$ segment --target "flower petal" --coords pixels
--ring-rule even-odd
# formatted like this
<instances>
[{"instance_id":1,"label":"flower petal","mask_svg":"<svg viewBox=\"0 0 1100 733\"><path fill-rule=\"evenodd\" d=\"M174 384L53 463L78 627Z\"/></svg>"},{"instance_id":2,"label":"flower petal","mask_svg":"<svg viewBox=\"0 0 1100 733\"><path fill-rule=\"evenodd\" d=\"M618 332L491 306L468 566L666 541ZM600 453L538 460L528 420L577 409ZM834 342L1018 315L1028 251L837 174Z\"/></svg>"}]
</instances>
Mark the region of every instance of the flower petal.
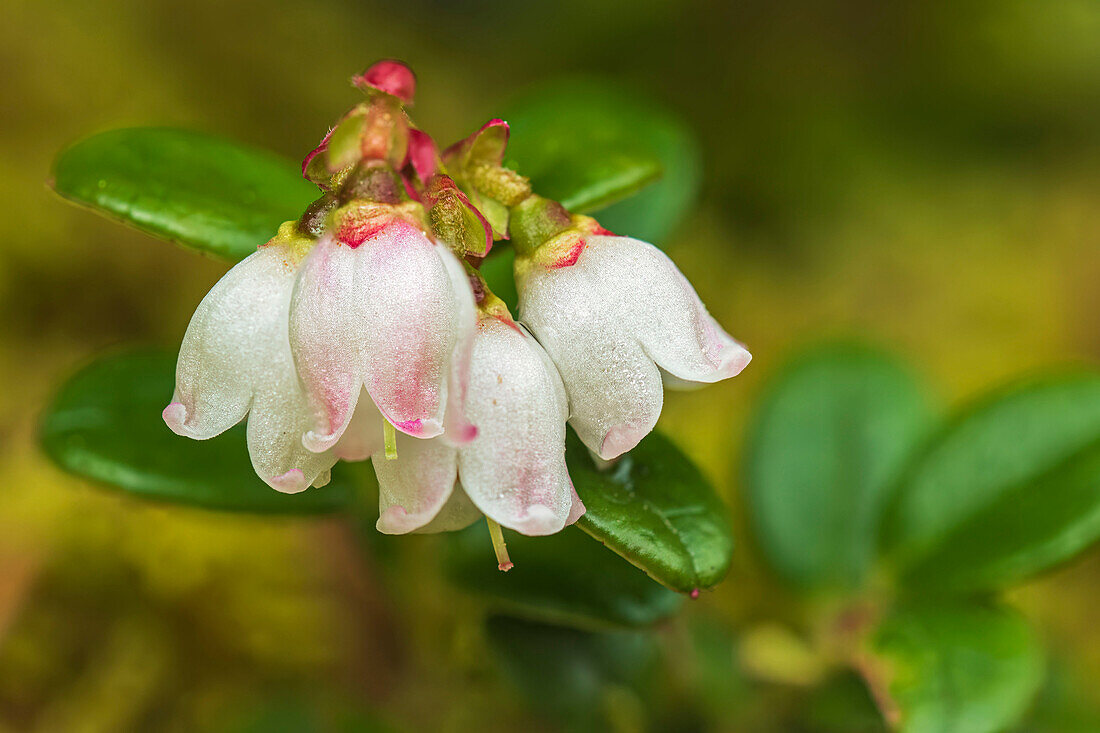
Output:
<instances>
[{"instance_id":1,"label":"flower petal","mask_svg":"<svg viewBox=\"0 0 1100 733\"><path fill-rule=\"evenodd\" d=\"M172 403L164 410L163 417L170 428L178 434L197 439L211 438L239 422L245 415L251 402L254 383L263 378L265 364L271 353L278 350L280 337L285 340L286 302L295 274L284 247L273 245L261 248L228 271L202 300L191 320L181 346L176 373L176 385Z\"/></svg>"},{"instance_id":2,"label":"flower petal","mask_svg":"<svg viewBox=\"0 0 1100 733\"><path fill-rule=\"evenodd\" d=\"M353 416L347 428L332 450L339 459L349 461L361 461L367 459L384 449L384 425L382 416L367 394L362 394L359 399Z\"/></svg>"},{"instance_id":3,"label":"flower petal","mask_svg":"<svg viewBox=\"0 0 1100 733\"><path fill-rule=\"evenodd\" d=\"M463 445L477 437L477 428L467 419L466 408L471 353L477 330L477 312L469 276L464 267L450 251L441 248L440 253L454 292L457 333L449 370L446 411L444 417L444 436L453 445Z\"/></svg>"},{"instance_id":4,"label":"flower petal","mask_svg":"<svg viewBox=\"0 0 1100 733\"><path fill-rule=\"evenodd\" d=\"M460 483L456 483L449 499L433 520L426 525L416 530L416 534L426 534L462 530L483 517L482 513L471 501Z\"/></svg>"},{"instance_id":5,"label":"flower petal","mask_svg":"<svg viewBox=\"0 0 1100 733\"><path fill-rule=\"evenodd\" d=\"M598 289L597 277L587 269L573 266L548 272L531 273L521 291L520 312L556 366L568 395L571 416L569 422L587 447L604 459L611 459L634 447L655 425L663 404L663 392L660 372L638 342L624 328L617 303L606 304Z\"/></svg>"},{"instance_id":6,"label":"flower petal","mask_svg":"<svg viewBox=\"0 0 1100 733\"><path fill-rule=\"evenodd\" d=\"M586 508L573 487L571 495L571 505L570 512L566 520L566 526L574 524L586 512Z\"/></svg>"},{"instance_id":7,"label":"flower petal","mask_svg":"<svg viewBox=\"0 0 1100 733\"><path fill-rule=\"evenodd\" d=\"M247 442L252 464L260 478L277 490L287 493L296 493L304 490L326 474L336 462L337 456L331 451L316 453L308 450L302 445L301 434L311 425L312 413L307 398L300 388L287 344L284 355L286 372L280 376L272 375L272 380L264 383L258 389L248 417Z\"/></svg>"},{"instance_id":8,"label":"flower petal","mask_svg":"<svg viewBox=\"0 0 1100 733\"><path fill-rule=\"evenodd\" d=\"M391 460L377 454L372 458L379 485L379 501L380 515L376 526L379 531L388 534L404 534L424 527L439 514L451 495L456 481L456 450L439 439L419 439L399 435L397 439L398 458Z\"/></svg>"},{"instance_id":9,"label":"flower petal","mask_svg":"<svg viewBox=\"0 0 1100 733\"><path fill-rule=\"evenodd\" d=\"M382 232L358 247L361 308L366 329L362 341L362 367L366 389L382 413L398 430L417 437L428 438L442 433L452 355L459 340L459 306L463 297L473 300L467 283L465 294L457 294L443 259L445 250L431 241L417 228L396 220Z\"/></svg>"},{"instance_id":10,"label":"flower petal","mask_svg":"<svg viewBox=\"0 0 1100 733\"><path fill-rule=\"evenodd\" d=\"M633 448L655 425L663 404L662 372L671 387L687 382L712 382L735 375L749 362L750 355L711 318L691 286L667 256L648 243L624 237L595 235L589 236L564 265L550 269L535 265L526 275L520 295L520 313L555 362L569 395L572 424L585 444L603 459L613 458Z\"/></svg>"},{"instance_id":11,"label":"flower petal","mask_svg":"<svg viewBox=\"0 0 1100 733\"><path fill-rule=\"evenodd\" d=\"M565 465L565 423L568 413L565 391L553 366L535 339L510 323L491 317L481 319L473 348L467 410L479 430L478 439L458 451L459 478L471 500L485 514L502 525L528 535L546 535L562 530L571 512L573 488Z\"/></svg>"},{"instance_id":12,"label":"flower petal","mask_svg":"<svg viewBox=\"0 0 1100 733\"><path fill-rule=\"evenodd\" d=\"M602 291L604 302L617 304L618 318L661 368L680 380L709 383L736 376L748 363L752 356L714 321L689 282L667 256L653 245L628 237L594 236L588 239L588 245L582 257L583 267L602 274L595 282ZM635 293L645 293L645 298L636 298Z\"/></svg>"},{"instance_id":13,"label":"flower petal","mask_svg":"<svg viewBox=\"0 0 1100 733\"><path fill-rule=\"evenodd\" d=\"M360 394L362 381L361 348L368 325L363 316L363 301L370 296L356 287L359 259L355 250L326 235L317 243L303 262L294 289L290 307L289 336L296 366L314 410L313 427L302 436L302 443L312 451L320 452L335 446L351 420Z\"/></svg>"}]
</instances>

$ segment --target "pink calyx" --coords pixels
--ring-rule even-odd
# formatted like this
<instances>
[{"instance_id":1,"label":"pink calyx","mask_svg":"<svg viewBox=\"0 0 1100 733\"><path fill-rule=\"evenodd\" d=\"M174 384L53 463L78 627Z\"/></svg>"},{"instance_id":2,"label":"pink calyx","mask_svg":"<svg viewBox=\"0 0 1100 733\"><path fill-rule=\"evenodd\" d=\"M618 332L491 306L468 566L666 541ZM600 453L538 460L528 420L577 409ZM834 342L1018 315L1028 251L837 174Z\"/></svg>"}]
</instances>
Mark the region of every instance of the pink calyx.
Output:
<instances>
[{"instance_id":1,"label":"pink calyx","mask_svg":"<svg viewBox=\"0 0 1100 733\"><path fill-rule=\"evenodd\" d=\"M580 257L586 246L586 240L582 238L570 247L570 248L563 256L550 265L548 269L558 269L572 266L576 264Z\"/></svg>"},{"instance_id":2,"label":"pink calyx","mask_svg":"<svg viewBox=\"0 0 1100 733\"><path fill-rule=\"evenodd\" d=\"M412 168L422 184L426 184L438 171L440 164L440 156L436 145L431 136L418 129L410 128L406 164Z\"/></svg>"},{"instance_id":3,"label":"pink calyx","mask_svg":"<svg viewBox=\"0 0 1100 733\"><path fill-rule=\"evenodd\" d=\"M307 180L311 180L308 171L310 164L315 158L326 150L331 137L335 129L334 125L326 134L318 146L311 150L303 160L302 165L302 174Z\"/></svg>"}]
</instances>

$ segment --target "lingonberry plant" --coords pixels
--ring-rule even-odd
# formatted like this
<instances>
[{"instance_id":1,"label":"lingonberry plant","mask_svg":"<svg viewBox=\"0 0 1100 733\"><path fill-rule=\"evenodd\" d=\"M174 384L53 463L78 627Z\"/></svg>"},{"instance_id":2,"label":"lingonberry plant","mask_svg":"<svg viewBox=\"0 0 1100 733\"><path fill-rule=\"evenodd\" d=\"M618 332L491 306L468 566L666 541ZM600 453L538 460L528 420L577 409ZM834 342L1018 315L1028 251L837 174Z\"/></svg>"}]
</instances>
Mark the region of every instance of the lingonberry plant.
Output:
<instances>
[{"instance_id":1,"label":"lingonberry plant","mask_svg":"<svg viewBox=\"0 0 1100 733\"><path fill-rule=\"evenodd\" d=\"M443 149L409 115L416 79L401 63L383 61L352 80L366 97L339 120L301 165L203 134L160 128L116 129L78 142L58 157L52 185L64 197L159 237L236 263L199 304L177 352L136 348L99 357L64 384L43 418L44 450L66 470L139 496L219 510L289 515L334 512L386 534L436 533L445 576L488 609L486 639L534 704L585 729L607 729L605 697L632 689L641 705L676 690L653 690L648 660L710 668L716 698L698 707L752 707L746 696L797 688L799 704L767 707L773 729L995 732L1018 725L1044 682L1047 656L1036 632L1001 596L1004 590L1078 554L1100 537L1100 379L1092 369L1016 384L941 421L923 386L895 359L862 346L832 345L810 351L780 370L757 410L743 456L744 515L762 566L756 575L781 590L788 607L757 609L734 640L701 624L674 627L659 648L649 630L727 575L734 549L728 511L693 462L656 429L666 389L716 382L739 374L751 357L709 314L689 282L658 246L697 191L698 154L680 126L645 103L590 84L553 89ZM379 532L358 533L387 562ZM824 706L841 717L831 728L811 712Z\"/></svg>"},{"instance_id":2,"label":"lingonberry plant","mask_svg":"<svg viewBox=\"0 0 1100 733\"><path fill-rule=\"evenodd\" d=\"M368 98L345 115L303 162L303 173L322 193L297 221L284 223L276 236L229 271L202 302L181 345L175 394L162 416L175 433L200 440L220 434L248 416L248 446L256 472L269 486L289 494L326 484L335 461L372 458L380 489L379 530L388 533L461 529L485 514L503 570L511 568L496 523L528 535L553 534L585 512L565 465L565 420L601 459L613 459L634 447L655 426L662 404L662 369L672 381L711 382L734 376L749 363L749 354L717 325L673 263L650 244L613 235L590 218L570 214L560 203L536 195L527 180L502 164L508 135L507 123L496 119L440 155L432 139L414 126L404 107L412 102L415 81L407 66L385 60L353 80ZM517 322L477 271L498 236L515 245L521 322Z\"/></svg>"},{"instance_id":3,"label":"lingonberry plant","mask_svg":"<svg viewBox=\"0 0 1100 733\"><path fill-rule=\"evenodd\" d=\"M568 150L543 166L535 183L505 162L511 128L495 118L465 139L442 149L410 116L416 80L405 64L384 60L351 80L366 97L338 120L295 172L270 156L190 132L152 128L113 131L87 139L64 152L55 168L54 188L66 197L187 247L238 260L199 304L179 348L174 381L158 411L173 433L202 442L198 448L165 439L164 429L148 423L147 400L163 383L166 357L144 352L110 356L92 365L66 386L45 423L49 453L70 470L146 495L222 508L295 513L356 505L354 483L378 484L378 531L389 534L459 530L485 516L500 570L513 567L500 526L527 536L551 535L574 523L672 590L694 594L719 582L729 568L732 546L728 520L712 489L670 442L623 460L611 481L591 462L620 458L650 435L662 408L663 388L718 381L740 373L751 356L716 323L672 261L651 244L610 232L584 213L625 198L695 155L660 143L669 127L657 119L605 139L591 156ZM64 412L85 408L92 399L115 425L65 427ZM635 462L643 473L683 462L670 486L629 480ZM270 495L243 478L235 451L245 452ZM343 473L342 464L369 460L374 475ZM126 391L93 386L122 378L129 382ZM117 438L139 431L145 451ZM581 439L566 453L567 422ZM606 495L626 490L630 501L604 501ZM541 195L537 180L547 180L554 199Z\"/></svg>"}]
</instances>

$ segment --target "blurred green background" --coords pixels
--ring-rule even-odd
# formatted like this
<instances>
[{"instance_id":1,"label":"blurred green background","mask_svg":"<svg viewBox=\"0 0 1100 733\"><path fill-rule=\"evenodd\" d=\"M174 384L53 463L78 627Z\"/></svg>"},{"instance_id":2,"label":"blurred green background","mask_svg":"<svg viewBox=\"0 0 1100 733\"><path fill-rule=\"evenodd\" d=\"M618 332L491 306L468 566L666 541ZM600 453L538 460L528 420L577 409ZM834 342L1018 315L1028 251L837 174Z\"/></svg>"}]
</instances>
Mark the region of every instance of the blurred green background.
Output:
<instances>
[{"instance_id":1,"label":"blurred green background","mask_svg":"<svg viewBox=\"0 0 1100 733\"><path fill-rule=\"evenodd\" d=\"M432 544L419 538L378 540L379 553L400 553L399 572L383 571L338 519L254 519L138 503L66 477L46 462L33 445L37 415L59 381L103 347L132 341L177 345L193 308L226 268L63 204L45 185L56 150L90 132L128 125L167 124L213 132L301 158L357 96L346 80L375 59L401 57L419 74L416 120L442 142L465 136L524 90L563 75L601 76L650 96L681 116L698 136L705 161L701 202L664 244L714 314L756 357L742 377L698 392L669 394L661 425L716 484L738 522L738 549L730 578L655 632L660 655L644 686L625 680L602 686L590 704L605 710L606 724L621 730L873 730L877 722L853 718L864 694L841 679L832 698L808 691L817 669L775 621L800 613L761 568L743 520L739 466L744 427L762 383L794 348L831 336L852 334L890 347L925 372L948 403L1044 366L1100 360L1100 3L1090 0L923 2L820 1L511 3L494 1L314 2L4 0L0 33L0 190L5 212L0 228L0 731L309 730L318 720L360 731L370 716L398 729L555 730L561 717L530 701L531 680L496 654L479 611L442 581ZM1084 720L1100 679L1100 554L1094 551L1052 576L1013 592L1017 605L1043 629L1057 667L1053 683L1075 690L1055 716ZM596 688L597 668L622 651L608 647L599 659L565 654L581 692ZM501 621L501 637L523 633ZM843 706L843 726L829 720Z\"/></svg>"}]
</instances>

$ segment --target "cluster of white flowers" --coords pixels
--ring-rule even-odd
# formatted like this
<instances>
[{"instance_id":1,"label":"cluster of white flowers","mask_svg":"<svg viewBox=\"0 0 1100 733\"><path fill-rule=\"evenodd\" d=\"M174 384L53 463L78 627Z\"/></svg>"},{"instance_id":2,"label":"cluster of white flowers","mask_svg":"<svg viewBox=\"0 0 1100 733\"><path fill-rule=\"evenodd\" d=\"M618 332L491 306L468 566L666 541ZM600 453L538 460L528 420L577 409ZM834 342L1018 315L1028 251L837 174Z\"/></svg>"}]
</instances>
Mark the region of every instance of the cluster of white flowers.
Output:
<instances>
[{"instance_id":1,"label":"cluster of white flowers","mask_svg":"<svg viewBox=\"0 0 1100 733\"><path fill-rule=\"evenodd\" d=\"M485 188L454 186L422 132L392 125L381 132L369 109L354 138L354 156L330 149L344 123L321 146L329 177L325 197L298 222L287 222L273 239L227 272L198 306L181 345L174 397L162 415L172 431L198 440L216 436L247 417L248 449L257 474L274 489L290 493L325 484L336 461L372 459L380 487L379 530L388 534L463 528L482 516L527 535L557 533L585 512L565 466L566 422L594 454L611 460L634 447L654 426L662 409L663 387L715 381L735 376L751 356L713 320L686 279L667 256L649 243L610 234L588 217L571 216L554 203L512 188L487 212ZM493 238L478 252L455 242L481 239L480 228L512 238L517 250L518 320L486 287L476 268ZM411 73L390 61L359 77L388 114L411 97ZM511 211L511 227L501 221L500 210Z\"/></svg>"}]
</instances>

